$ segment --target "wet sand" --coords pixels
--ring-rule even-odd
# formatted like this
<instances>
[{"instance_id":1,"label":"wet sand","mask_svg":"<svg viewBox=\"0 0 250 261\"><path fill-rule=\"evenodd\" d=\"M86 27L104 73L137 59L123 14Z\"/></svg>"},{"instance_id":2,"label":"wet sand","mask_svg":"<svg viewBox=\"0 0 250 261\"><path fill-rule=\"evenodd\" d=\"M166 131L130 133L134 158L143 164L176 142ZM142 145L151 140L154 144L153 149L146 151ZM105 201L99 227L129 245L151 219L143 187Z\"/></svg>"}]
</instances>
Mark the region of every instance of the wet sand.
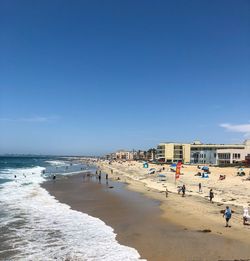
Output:
<instances>
[{"instance_id":1,"label":"wet sand","mask_svg":"<svg viewBox=\"0 0 250 261\"><path fill-rule=\"evenodd\" d=\"M250 253L249 244L236 240L211 233L206 233L180 226L166 218L161 207L161 201L149 198L140 193L128 190L126 185L122 183L109 181L107 186L106 181L103 177L100 185L95 177L83 179L82 175L75 176L67 177L54 181L49 181L43 184L46 189L61 202L69 205L75 210L81 211L90 215L101 219L108 225L112 227L117 235L117 240L122 244L135 248L140 254L142 258L153 261L200 260L221 260L250 259ZM172 207L169 207L169 215L171 218ZM185 215L180 217L185 223ZM202 215L200 218L205 219ZM170 200L167 204L171 204Z\"/></svg>"}]
</instances>

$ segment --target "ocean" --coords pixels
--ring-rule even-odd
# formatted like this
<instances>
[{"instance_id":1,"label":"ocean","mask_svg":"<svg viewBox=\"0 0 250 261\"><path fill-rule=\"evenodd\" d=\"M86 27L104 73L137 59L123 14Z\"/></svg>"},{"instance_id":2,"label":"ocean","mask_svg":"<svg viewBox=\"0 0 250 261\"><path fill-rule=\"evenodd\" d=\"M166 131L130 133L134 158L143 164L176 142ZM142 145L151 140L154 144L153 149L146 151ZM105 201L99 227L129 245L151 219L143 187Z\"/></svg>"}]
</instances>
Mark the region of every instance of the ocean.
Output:
<instances>
[{"instance_id":1,"label":"ocean","mask_svg":"<svg viewBox=\"0 0 250 261\"><path fill-rule=\"evenodd\" d=\"M84 213L73 210L67 205L61 203L54 197L49 194L41 185L46 179L50 179L55 175L59 177L70 175L81 172L95 171L94 167L89 166L75 162L73 162L66 158L46 157L6 157L2 156L0 159L0 260L30 260L34 261L65 260L93 260L97 261L102 260L112 261L135 260L141 260L139 254L135 249L119 244L116 239L116 235L111 227L108 226L101 220Z\"/></svg>"}]
</instances>

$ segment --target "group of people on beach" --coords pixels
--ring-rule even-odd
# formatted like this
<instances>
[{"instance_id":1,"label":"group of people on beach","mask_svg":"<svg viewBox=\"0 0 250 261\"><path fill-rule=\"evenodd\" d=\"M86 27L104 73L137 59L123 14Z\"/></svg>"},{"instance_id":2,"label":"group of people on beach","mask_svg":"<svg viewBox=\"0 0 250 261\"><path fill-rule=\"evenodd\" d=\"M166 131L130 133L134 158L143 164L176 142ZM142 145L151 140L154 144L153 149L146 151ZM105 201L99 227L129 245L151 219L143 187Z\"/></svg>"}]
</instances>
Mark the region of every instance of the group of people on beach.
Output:
<instances>
[{"instance_id":1,"label":"group of people on beach","mask_svg":"<svg viewBox=\"0 0 250 261\"><path fill-rule=\"evenodd\" d=\"M223 217L225 217L226 223L226 227L232 227L230 226L229 225L229 219L230 221L232 214L232 210L228 207L230 206L226 206L226 208L223 214ZM212 187L209 191L209 200L212 204L213 203L214 193ZM202 192L201 187L201 183L199 183L199 192Z\"/></svg>"},{"instance_id":2,"label":"group of people on beach","mask_svg":"<svg viewBox=\"0 0 250 261\"><path fill-rule=\"evenodd\" d=\"M178 186L178 193L179 195L182 191L182 195L183 197L185 196L186 188L185 184L181 185L183 186ZM210 189L209 194L209 199L211 203L214 197L214 194L213 189ZM199 193L202 193L202 185L200 182L198 186L199 188Z\"/></svg>"},{"instance_id":3,"label":"group of people on beach","mask_svg":"<svg viewBox=\"0 0 250 261\"><path fill-rule=\"evenodd\" d=\"M229 222L232 216L232 211L229 206L226 206L226 208L223 212L223 216L225 219L226 223L225 227L231 227L229 224ZM244 208L243 219L243 224L246 225L248 220L250 221L250 216L247 208ZM184 197L186 192L186 187L184 183L182 186L178 186L178 194L182 193L182 197ZM213 202L214 194L213 189L210 189L209 192L209 200L212 204ZM198 186L199 188L199 193L203 192L202 191L202 185L200 182ZM165 194L167 198L168 196L168 190L166 186L166 189Z\"/></svg>"},{"instance_id":4,"label":"group of people on beach","mask_svg":"<svg viewBox=\"0 0 250 261\"><path fill-rule=\"evenodd\" d=\"M186 187L184 183L182 186L178 186L178 194L182 193L182 197L184 197L186 192Z\"/></svg>"},{"instance_id":5,"label":"group of people on beach","mask_svg":"<svg viewBox=\"0 0 250 261\"><path fill-rule=\"evenodd\" d=\"M223 218L225 218L225 223L226 221L225 227L231 227L230 222L232 215L233 212L229 206L225 206L227 207L222 211L220 212L223 214ZM184 197L186 196L186 186L184 183L182 186L178 186L178 194L181 194L183 198ZM250 220L250 216L248 213L248 209L244 211L243 218L243 224L246 225L248 220L249 222ZM215 197L214 192L212 188L210 188L208 195L209 202L213 203L214 195ZM199 183L198 186L198 192L201 193L203 192L202 185L202 183ZM99 174L97 170L96 173L96 175L100 182L101 178L101 170L99 170ZM168 189L166 186L165 193L166 198L168 197L169 193ZM111 167L110 172L112 176L113 174L113 170ZM108 178L108 174L106 174L106 181Z\"/></svg>"},{"instance_id":6,"label":"group of people on beach","mask_svg":"<svg viewBox=\"0 0 250 261\"><path fill-rule=\"evenodd\" d=\"M102 174L100 169L99 172L97 169L96 171L96 179L100 180L99 181L100 184L101 182L102 175L100 174ZM106 180L106 184L108 181L108 175L106 172L105 176Z\"/></svg>"}]
</instances>

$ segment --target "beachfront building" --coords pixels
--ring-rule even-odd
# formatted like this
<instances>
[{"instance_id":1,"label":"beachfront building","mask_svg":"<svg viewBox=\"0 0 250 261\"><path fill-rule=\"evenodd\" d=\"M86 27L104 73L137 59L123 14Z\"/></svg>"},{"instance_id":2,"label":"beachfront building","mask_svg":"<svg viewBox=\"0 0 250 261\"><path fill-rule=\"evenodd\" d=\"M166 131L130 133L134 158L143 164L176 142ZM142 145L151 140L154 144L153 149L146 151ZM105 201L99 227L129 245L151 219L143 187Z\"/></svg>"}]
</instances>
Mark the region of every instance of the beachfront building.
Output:
<instances>
[{"instance_id":1,"label":"beachfront building","mask_svg":"<svg viewBox=\"0 0 250 261\"><path fill-rule=\"evenodd\" d=\"M155 161L156 159L156 152L157 152L155 148L153 148L149 149L146 153L146 160L149 161Z\"/></svg>"},{"instance_id":2,"label":"beachfront building","mask_svg":"<svg viewBox=\"0 0 250 261\"><path fill-rule=\"evenodd\" d=\"M189 144L175 143L160 143L157 148L157 160L164 162L175 162L182 161L183 163L202 164L208 164L221 165L232 164L240 162L245 161L250 153L250 140L246 140L243 144L204 144L199 141L194 142Z\"/></svg>"},{"instance_id":3,"label":"beachfront building","mask_svg":"<svg viewBox=\"0 0 250 261\"><path fill-rule=\"evenodd\" d=\"M110 153L106 155L105 154L105 159L108 160L115 160L116 158L116 154L114 153Z\"/></svg>"},{"instance_id":4,"label":"beachfront building","mask_svg":"<svg viewBox=\"0 0 250 261\"><path fill-rule=\"evenodd\" d=\"M245 157L245 161L246 165L250 166L250 154L249 154Z\"/></svg>"},{"instance_id":5,"label":"beachfront building","mask_svg":"<svg viewBox=\"0 0 250 261\"><path fill-rule=\"evenodd\" d=\"M144 160L146 156L146 152L140 150L136 151L135 150L131 151L123 150L119 150L113 153L109 153L111 154L106 155L106 159L111 160L121 160L125 161L136 160Z\"/></svg>"},{"instance_id":6,"label":"beachfront building","mask_svg":"<svg viewBox=\"0 0 250 261\"><path fill-rule=\"evenodd\" d=\"M129 160L133 158L129 151L121 150L118 151L107 155L106 154L106 159L111 160Z\"/></svg>"},{"instance_id":7,"label":"beachfront building","mask_svg":"<svg viewBox=\"0 0 250 261\"><path fill-rule=\"evenodd\" d=\"M222 165L238 163L244 161L247 155L250 154L250 140L246 140L244 143L240 144L206 144L198 143L200 144L195 143L191 144L191 163L202 164L209 164Z\"/></svg>"},{"instance_id":8,"label":"beachfront building","mask_svg":"<svg viewBox=\"0 0 250 261\"><path fill-rule=\"evenodd\" d=\"M182 161L184 163L190 162L190 144L184 143L186 144L182 143L164 142L165 143L160 143L157 147L157 152L156 157L158 161L163 162L169 163Z\"/></svg>"},{"instance_id":9,"label":"beachfront building","mask_svg":"<svg viewBox=\"0 0 250 261\"><path fill-rule=\"evenodd\" d=\"M123 161L137 160L152 161L156 159L156 149L149 149L148 151L138 150L128 151L124 150L120 150L116 152L106 155L105 158L108 160L125 160Z\"/></svg>"},{"instance_id":10,"label":"beachfront building","mask_svg":"<svg viewBox=\"0 0 250 261\"><path fill-rule=\"evenodd\" d=\"M133 160L135 155L135 152L131 151L120 150L114 153L115 155L114 159L115 158L117 160Z\"/></svg>"},{"instance_id":11,"label":"beachfront building","mask_svg":"<svg viewBox=\"0 0 250 261\"><path fill-rule=\"evenodd\" d=\"M133 160L144 160L145 156L145 153L147 153L141 150L136 150L138 151L133 150Z\"/></svg>"}]
</instances>

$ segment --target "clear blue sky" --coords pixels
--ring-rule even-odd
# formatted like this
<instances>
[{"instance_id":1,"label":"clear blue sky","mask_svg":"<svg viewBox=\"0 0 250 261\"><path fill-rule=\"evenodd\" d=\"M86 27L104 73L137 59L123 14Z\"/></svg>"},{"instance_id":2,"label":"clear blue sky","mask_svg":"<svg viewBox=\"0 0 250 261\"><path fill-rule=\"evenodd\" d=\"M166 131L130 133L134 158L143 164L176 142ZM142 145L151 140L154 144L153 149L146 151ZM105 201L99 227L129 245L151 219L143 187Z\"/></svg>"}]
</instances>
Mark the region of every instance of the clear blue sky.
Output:
<instances>
[{"instance_id":1,"label":"clear blue sky","mask_svg":"<svg viewBox=\"0 0 250 261\"><path fill-rule=\"evenodd\" d=\"M147 149L162 141L172 141L189 142L195 139L211 143L230 143L241 142L250 135L250 1L235 0L205 1L180 0L176 1L102 0L65 1L49 0L34 1L0 0L0 153L85 154L100 154L118 149Z\"/></svg>"}]
</instances>

